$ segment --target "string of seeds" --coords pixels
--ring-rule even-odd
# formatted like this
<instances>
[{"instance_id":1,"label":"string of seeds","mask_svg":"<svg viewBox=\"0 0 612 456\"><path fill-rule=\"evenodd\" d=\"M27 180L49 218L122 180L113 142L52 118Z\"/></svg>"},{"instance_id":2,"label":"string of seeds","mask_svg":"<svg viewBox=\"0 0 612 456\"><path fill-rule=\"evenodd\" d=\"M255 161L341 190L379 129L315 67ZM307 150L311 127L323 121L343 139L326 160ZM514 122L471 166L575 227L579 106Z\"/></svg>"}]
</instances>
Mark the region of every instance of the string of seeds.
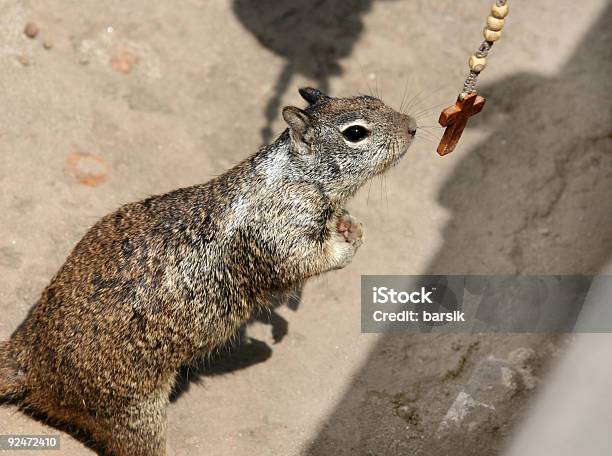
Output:
<instances>
[{"instance_id":1,"label":"string of seeds","mask_svg":"<svg viewBox=\"0 0 612 456\"><path fill-rule=\"evenodd\" d=\"M487 19L487 24L483 31L484 40L481 44L476 52L470 57L469 62L470 72L464 83L463 89L459 97L462 101L468 94L475 92L475 87L478 76L486 67L486 58L490 51L494 43L500 39L505 20L504 18L508 15L509 7L506 0L498 0L491 6L491 14Z\"/></svg>"}]
</instances>

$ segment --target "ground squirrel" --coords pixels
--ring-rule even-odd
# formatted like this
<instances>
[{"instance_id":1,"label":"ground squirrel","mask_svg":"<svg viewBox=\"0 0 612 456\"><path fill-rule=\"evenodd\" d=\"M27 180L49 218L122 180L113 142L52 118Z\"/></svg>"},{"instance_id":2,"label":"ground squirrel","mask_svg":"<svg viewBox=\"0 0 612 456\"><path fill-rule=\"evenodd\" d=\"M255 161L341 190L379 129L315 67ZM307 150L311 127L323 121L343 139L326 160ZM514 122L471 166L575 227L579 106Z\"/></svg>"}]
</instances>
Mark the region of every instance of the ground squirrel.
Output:
<instances>
[{"instance_id":1,"label":"ground squirrel","mask_svg":"<svg viewBox=\"0 0 612 456\"><path fill-rule=\"evenodd\" d=\"M415 119L395 111L374 97L334 98L307 87L299 92L309 104L308 108L284 107L282 114L289 127L273 142L212 181L125 205L98 221L83 237L10 340L0 343L0 396L46 416L53 422L67 424L83 431L108 455L166 455L165 411L178 368L224 344L255 311L267 304L268 296L294 287L312 276L349 265L362 241L362 226L344 208L345 203L366 181L397 163L406 152L416 132Z\"/></svg>"}]
</instances>

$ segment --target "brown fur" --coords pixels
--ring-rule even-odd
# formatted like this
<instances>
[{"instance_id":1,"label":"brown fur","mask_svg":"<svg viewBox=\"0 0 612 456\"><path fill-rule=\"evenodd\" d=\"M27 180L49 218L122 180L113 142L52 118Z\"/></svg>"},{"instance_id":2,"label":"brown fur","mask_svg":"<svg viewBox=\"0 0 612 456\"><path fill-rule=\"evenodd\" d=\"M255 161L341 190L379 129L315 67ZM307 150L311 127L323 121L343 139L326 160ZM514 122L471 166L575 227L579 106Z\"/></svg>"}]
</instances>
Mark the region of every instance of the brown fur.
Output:
<instances>
[{"instance_id":1,"label":"brown fur","mask_svg":"<svg viewBox=\"0 0 612 456\"><path fill-rule=\"evenodd\" d=\"M414 122L373 98L332 99L311 88L301 92L312 105L304 111L293 108L283 113L291 128L276 141L212 181L126 205L98 221L78 243L26 319L8 342L0 343L0 394L52 419L85 430L112 455L165 455L165 409L179 367L225 343L258 308L266 305L271 294L288 290L310 277L348 265L361 241L361 226L343 208L346 201L368 179L396 163L408 147L414 133ZM355 119L365 119L373 129L367 142L355 146L345 141L337 128Z\"/></svg>"}]
</instances>

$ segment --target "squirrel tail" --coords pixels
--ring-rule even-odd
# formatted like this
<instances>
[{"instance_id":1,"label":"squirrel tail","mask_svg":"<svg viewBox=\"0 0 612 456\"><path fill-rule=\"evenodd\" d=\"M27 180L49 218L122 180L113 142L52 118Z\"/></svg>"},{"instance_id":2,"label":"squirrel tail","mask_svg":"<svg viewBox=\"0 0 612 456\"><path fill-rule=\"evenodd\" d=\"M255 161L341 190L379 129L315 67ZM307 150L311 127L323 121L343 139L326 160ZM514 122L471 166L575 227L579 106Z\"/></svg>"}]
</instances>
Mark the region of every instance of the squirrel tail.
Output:
<instances>
[{"instance_id":1,"label":"squirrel tail","mask_svg":"<svg viewBox=\"0 0 612 456\"><path fill-rule=\"evenodd\" d=\"M10 348L10 342L4 341L0 343L0 399L8 400L15 399L24 394L26 390L24 382L25 377L19 366L12 356Z\"/></svg>"}]
</instances>

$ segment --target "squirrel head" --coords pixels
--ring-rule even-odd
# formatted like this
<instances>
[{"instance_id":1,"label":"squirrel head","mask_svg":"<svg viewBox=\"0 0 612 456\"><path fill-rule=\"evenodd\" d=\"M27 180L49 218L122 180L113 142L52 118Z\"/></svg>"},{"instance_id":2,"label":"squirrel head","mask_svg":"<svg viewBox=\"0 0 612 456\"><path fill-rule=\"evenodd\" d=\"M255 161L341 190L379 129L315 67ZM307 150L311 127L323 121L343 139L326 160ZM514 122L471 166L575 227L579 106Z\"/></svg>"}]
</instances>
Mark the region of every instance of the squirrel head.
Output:
<instances>
[{"instance_id":1,"label":"squirrel head","mask_svg":"<svg viewBox=\"0 0 612 456\"><path fill-rule=\"evenodd\" d=\"M330 197L342 201L353 195L359 188L371 178L385 171L399 162L410 146L416 133L416 123L414 118L396 111L386 105L380 99L369 96L361 96L349 98L333 98L314 88L301 88L298 93L310 104L305 110L292 106L285 107L281 113L289 128L291 160L303 179L316 181Z\"/></svg>"}]
</instances>

